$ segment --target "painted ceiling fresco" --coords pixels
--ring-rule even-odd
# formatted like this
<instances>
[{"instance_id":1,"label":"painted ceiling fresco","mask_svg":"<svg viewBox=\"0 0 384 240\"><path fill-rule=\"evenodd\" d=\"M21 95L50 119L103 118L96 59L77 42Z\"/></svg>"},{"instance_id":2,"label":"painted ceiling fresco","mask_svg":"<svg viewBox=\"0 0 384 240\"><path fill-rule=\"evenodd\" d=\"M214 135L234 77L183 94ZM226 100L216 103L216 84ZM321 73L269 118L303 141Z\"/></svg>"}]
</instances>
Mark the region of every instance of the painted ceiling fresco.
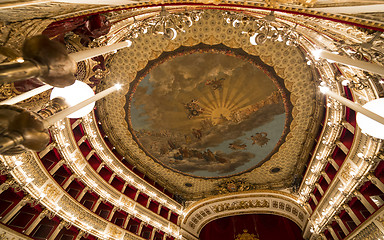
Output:
<instances>
[{"instance_id":1,"label":"painted ceiling fresco","mask_svg":"<svg viewBox=\"0 0 384 240\"><path fill-rule=\"evenodd\" d=\"M280 139L284 129L286 116L283 102L280 92L272 80L259 68L254 64L236 57L219 53L204 53L199 52L176 57L159 65L150 71L136 86L129 107L129 115L132 132L135 136L137 141L147 153L151 157L159 161L166 166L186 174L202 177L219 177L236 174L256 166L270 156Z\"/></svg>"}]
</instances>

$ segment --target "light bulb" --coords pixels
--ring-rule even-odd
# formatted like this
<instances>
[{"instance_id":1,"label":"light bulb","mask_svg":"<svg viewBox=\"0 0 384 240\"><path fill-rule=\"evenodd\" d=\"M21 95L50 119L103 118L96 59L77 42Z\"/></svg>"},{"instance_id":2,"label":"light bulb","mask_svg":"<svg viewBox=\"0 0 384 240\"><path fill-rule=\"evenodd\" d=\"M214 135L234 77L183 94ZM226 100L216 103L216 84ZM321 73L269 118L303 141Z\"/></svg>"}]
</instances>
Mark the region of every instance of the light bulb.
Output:
<instances>
[{"instance_id":1,"label":"light bulb","mask_svg":"<svg viewBox=\"0 0 384 240\"><path fill-rule=\"evenodd\" d=\"M358 125L362 130L362 132L367 134L373 137L381 139L384 139L384 125L360 113L357 113L356 118L357 123ZM364 108L382 117L384 117L384 98L380 98L371 101L363 105Z\"/></svg>"},{"instance_id":2,"label":"light bulb","mask_svg":"<svg viewBox=\"0 0 384 240\"><path fill-rule=\"evenodd\" d=\"M75 81L75 83L67 87L61 88L53 88L53 89L50 96L51 101L54 98L59 97L64 98L66 103L71 107L76 105L81 102L82 102L95 95L95 94L91 87L89 87L86 83L79 81ZM85 107L67 116L69 118L78 118L82 117L92 111L94 107L95 103L93 102Z\"/></svg>"},{"instance_id":3,"label":"light bulb","mask_svg":"<svg viewBox=\"0 0 384 240\"><path fill-rule=\"evenodd\" d=\"M312 51L312 54L315 60L320 60L320 56L322 51L324 50L321 49L316 49Z\"/></svg>"}]
</instances>

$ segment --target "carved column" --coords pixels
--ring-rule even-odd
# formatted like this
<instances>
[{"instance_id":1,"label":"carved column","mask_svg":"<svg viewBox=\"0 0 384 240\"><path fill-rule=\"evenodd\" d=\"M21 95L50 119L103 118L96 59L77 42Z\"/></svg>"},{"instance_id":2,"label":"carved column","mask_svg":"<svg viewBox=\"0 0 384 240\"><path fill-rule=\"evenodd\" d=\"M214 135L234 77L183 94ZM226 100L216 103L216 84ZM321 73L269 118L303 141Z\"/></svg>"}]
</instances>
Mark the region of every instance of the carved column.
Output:
<instances>
[{"instance_id":1,"label":"carved column","mask_svg":"<svg viewBox=\"0 0 384 240\"><path fill-rule=\"evenodd\" d=\"M324 194L324 192L322 188L318 182L317 183L316 181L315 186L318 190L322 197Z\"/></svg>"},{"instance_id":2,"label":"carved column","mask_svg":"<svg viewBox=\"0 0 384 240\"><path fill-rule=\"evenodd\" d=\"M75 128L81 123L82 123L82 118L77 119L71 126L73 130Z\"/></svg>"},{"instance_id":3,"label":"carved column","mask_svg":"<svg viewBox=\"0 0 384 240\"><path fill-rule=\"evenodd\" d=\"M348 214L352 219L356 225L357 227L361 222L350 207L346 204L343 204L343 207Z\"/></svg>"},{"instance_id":4,"label":"carved column","mask_svg":"<svg viewBox=\"0 0 384 240\"><path fill-rule=\"evenodd\" d=\"M328 160L329 162L335 169L337 172L339 170L339 166L338 165L333 158L329 157Z\"/></svg>"},{"instance_id":5,"label":"carved column","mask_svg":"<svg viewBox=\"0 0 384 240\"><path fill-rule=\"evenodd\" d=\"M39 216L36 218L35 219L31 224L25 231L24 234L29 235L35 228L45 216L46 216L51 212L47 209L45 209L41 212L40 212Z\"/></svg>"},{"instance_id":6,"label":"carved column","mask_svg":"<svg viewBox=\"0 0 384 240\"><path fill-rule=\"evenodd\" d=\"M170 219L172 212L173 211L169 210L167 218L167 220L171 220Z\"/></svg>"},{"instance_id":7,"label":"carved column","mask_svg":"<svg viewBox=\"0 0 384 240\"><path fill-rule=\"evenodd\" d=\"M75 240L79 240L83 237L85 237L85 239L88 235L88 233L87 233L82 230L80 230L75 239Z\"/></svg>"},{"instance_id":8,"label":"carved column","mask_svg":"<svg viewBox=\"0 0 384 240\"><path fill-rule=\"evenodd\" d=\"M341 141L337 140L336 143L337 146L347 155L349 151L349 150Z\"/></svg>"},{"instance_id":9,"label":"carved column","mask_svg":"<svg viewBox=\"0 0 384 240\"><path fill-rule=\"evenodd\" d=\"M75 175L71 175L68 179L64 184L62 187L65 191L72 182L75 178Z\"/></svg>"},{"instance_id":10,"label":"carved column","mask_svg":"<svg viewBox=\"0 0 384 240\"><path fill-rule=\"evenodd\" d=\"M77 201L81 201L81 200L84 196L88 190L89 188L90 187L86 186L84 188L76 199Z\"/></svg>"},{"instance_id":11,"label":"carved column","mask_svg":"<svg viewBox=\"0 0 384 240\"><path fill-rule=\"evenodd\" d=\"M95 149L92 149L88 154L86 157L87 162L91 157L92 157L95 152Z\"/></svg>"},{"instance_id":12,"label":"carved column","mask_svg":"<svg viewBox=\"0 0 384 240\"><path fill-rule=\"evenodd\" d=\"M327 225L327 228L331 235L334 240L338 240L339 239L336 234L332 227L329 225Z\"/></svg>"},{"instance_id":13,"label":"carved column","mask_svg":"<svg viewBox=\"0 0 384 240\"><path fill-rule=\"evenodd\" d=\"M159 204L157 213L159 216L162 208L162 204Z\"/></svg>"},{"instance_id":14,"label":"carved column","mask_svg":"<svg viewBox=\"0 0 384 240\"><path fill-rule=\"evenodd\" d=\"M115 213L117 209L117 208L118 207L114 206L109 215L107 220L110 222L111 221L113 216Z\"/></svg>"},{"instance_id":15,"label":"carved column","mask_svg":"<svg viewBox=\"0 0 384 240\"><path fill-rule=\"evenodd\" d=\"M99 173L104 166L105 164L103 161L96 170L97 173Z\"/></svg>"},{"instance_id":16,"label":"carved column","mask_svg":"<svg viewBox=\"0 0 384 240\"><path fill-rule=\"evenodd\" d=\"M332 183L331 182L331 180L326 172L323 170L322 172L321 170L321 174L328 184Z\"/></svg>"},{"instance_id":17,"label":"carved column","mask_svg":"<svg viewBox=\"0 0 384 240\"><path fill-rule=\"evenodd\" d=\"M343 232L346 236L349 234L349 231L344 224L340 217L336 215L335 217L334 217L336 221L339 225Z\"/></svg>"},{"instance_id":18,"label":"carved column","mask_svg":"<svg viewBox=\"0 0 384 240\"><path fill-rule=\"evenodd\" d=\"M353 193L357 198L365 207L371 214L376 211L375 210L374 208L360 192L356 190L356 191L353 192Z\"/></svg>"},{"instance_id":19,"label":"carved column","mask_svg":"<svg viewBox=\"0 0 384 240\"><path fill-rule=\"evenodd\" d=\"M343 122L342 120L342 123L343 127L350 131L352 133L354 133L355 129L350 123L344 120Z\"/></svg>"},{"instance_id":20,"label":"carved column","mask_svg":"<svg viewBox=\"0 0 384 240\"><path fill-rule=\"evenodd\" d=\"M55 229L54 231L49 238L49 240L54 240L60 232L62 229L66 224L67 223L63 220L62 220Z\"/></svg>"},{"instance_id":21,"label":"carved column","mask_svg":"<svg viewBox=\"0 0 384 240\"><path fill-rule=\"evenodd\" d=\"M155 236L156 230L156 228L153 228L151 234L150 240L153 240Z\"/></svg>"},{"instance_id":22,"label":"carved column","mask_svg":"<svg viewBox=\"0 0 384 240\"><path fill-rule=\"evenodd\" d=\"M379 180L381 179L379 179L374 175L371 173L367 175L367 179L371 181L374 185L384 193L384 183Z\"/></svg>"},{"instance_id":23,"label":"carved column","mask_svg":"<svg viewBox=\"0 0 384 240\"><path fill-rule=\"evenodd\" d=\"M309 203L307 202L305 202L304 205L305 209L310 213L308 214L312 214L313 212L313 211Z\"/></svg>"},{"instance_id":24,"label":"carved column","mask_svg":"<svg viewBox=\"0 0 384 240\"><path fill-rule=\"evenodd\" d=\"M2 223L6 224L16 213L20 211L21 208L25 206L25 204L29 203L32 199L30 196L25 196L24 198L19 201L20 202L16 204L1 220Z\"/></svg>"},{"instance_id":25,"label":"carved column","mask_svg":"<svg viewBox=\"0 0 384 240\"><path fill-rule=\"evenodd\" d=\"M311 197L315 204L316 205L318 205L318 202L314 194L312 193L310 193L310 197Z\"/></svg>"},{"instance_id":26,"label":"carved column","mask_svg":"<svg viewBox=\"0 0 384 240\"><path fill-rule=\"evenodd\" d=\"M134 201L137 201L138 198L140 193L140 190L137 190L136 194L134 198Z\"/></svg>"},{"instance_id":27,"label":"carved column","mask_svg":"<svg viewBox=\"0 0 384 240\"><path fill-rule=\"evenodd\" d=\"M96 202L92 209L93 212L95 212L100 204L102 200L99 198Z\"/></svg>"},{"instance_id":28,"label":"carved column","mask_svg":"<svg viewBox=\"0 0 384 240\"><path fill-rule=\"evenodd\" d=\"M108 181L108 182L110 185L116 175L116 173L113 173Z\"/></svg>"},{"instance_id":29,"label":"carved column","mask_svg":"<svg viewBox=\"0 0 384 240\"><path fill-rule=\"evenodd\" d=\"M141 222L139 226L139 228L137 232L137 235L141 236L141 233L143 228L145 224L144 222Z\"/></svg>"},{"instance_id":30,"label":"carved column","mask_svg":"<svg viewBox=\"0 0 384 240\"><path fill-rule=\"evenodd\" d=\"M122 193L124 193L126 188L128 184L128 182L125 182L123 188L121 190Z\"/></svg>"},{"instance_id":31,"label":"carved column","mask_svg":"<svg viewBox=\"0 0 384 240\"><path fill-rule=\"evenodd\" d=\"M56 145L56 144L55 142L51 142L47 147L38 154L40 158L44 157L47 153L51 151Z\"/></svg>"},{"instance_id":32,"label":"carved column","mask_svg":"<svg viewBox=\"0 0 384 240\"><path fill-rule=\"evenodd\" d=\"M48 172L52 175L65 163L65 162L64 158L63 160L62 158L60 161L55 164L53 168Z\"/></svg>"},{"instance_id":33,"label":"carved column","mask_svg":"<svg viewBox=\"0 0 384 240\"><path fill-rule=\"evenodd\" d=\"M129 221L131 217L132 216L128 214L124 222L123 227L125 230L127 228Z\"/></svg>"},{"instance_id":34,"label":"carved column","mask_svg":"<svg viewBox=\"0 0 384 240\"><path fill-rule=\"evenodd\" d=\"M83 135L79 140L77 143L78 147L79 146L87 139L87 135Z\"/></svg>"},{"instance_id":35,"label":"carved column","mask_svg":"<svg viewBox=\"0 0 384 240\"><path fill-rule=\"evenodd\" d=\"M148 209L151 202L152 199L150 198L149 197L146 205L146 209L147 207Z\"/></svg>"}]
</instances>

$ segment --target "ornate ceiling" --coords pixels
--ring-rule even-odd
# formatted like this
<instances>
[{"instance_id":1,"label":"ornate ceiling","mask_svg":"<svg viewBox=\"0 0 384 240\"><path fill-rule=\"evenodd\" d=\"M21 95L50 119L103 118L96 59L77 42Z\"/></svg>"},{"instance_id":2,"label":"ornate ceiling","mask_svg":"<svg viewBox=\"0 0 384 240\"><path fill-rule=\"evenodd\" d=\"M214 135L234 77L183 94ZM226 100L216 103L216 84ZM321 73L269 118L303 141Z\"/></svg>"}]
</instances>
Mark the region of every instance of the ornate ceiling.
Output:
<instances>
[{"instance_id":1,"label":"ornate ceiling","mask_svg":"<svg viewBox=\"0 0 384 240\"><path fill-rule=\"evenodd\" d=\"M106 86L119 82L124 84L124 92L108 98L97 105L99 114L103 116L101 120L103 128L118 151L143 172L172 189L187 199L198 198L217 193L221 185L231 181L245 181L254 189L282 189L290 187L296 175L300 175L313 143L321 113L317 93L317 83L302 49L279 42L268 42L259 46L251 45L244 26L236 28L226 22L222 10L205 10L200 20L194 24L183 33L179 33L174 40L167 40L160 36L143 34L138 37L130 48L119 51L109 62L110 74L105 77L103 82ZM233 89L233 98L251 95L256 99L250 101L255 105L262 95L257 96L256 88L261 88L266 98L272 98L272 90L266 90L275 81L275 90L284 103L285 114L280 110L279 114L283 114L283 119L277 124L280 132L265 154L240 170L219 174L208 174L209 170L204 174L204 167L214 169L214 162L218 163L219 149L213 150L212 154L217 154L211 165L207 163L198 169L203 172L199 175L193 173L194 166L177 166L177 156L172 155L173 164L158 158L161 146L169 148L169 141L176 145L181 143L171 137L166 137L152 140L143 144L140 138L145 131L138 137L135 126L140 120L131 120L129 110L124 107L131 105L128 86L137 91L142 91L141 83L136 86L137 82L153 72L148 81L155 83L151 88L174 99L178 103L168 106L162 106L151 109L148 104L168 104L160 99L143 99L136 105L143 105L142 119L151 118L152 128L159 132L168 130L162 127L166 121L174 126L182 124L191 124L198 116L191 115L189 119L183 104L190 104L194 98L197 102L195 108L206 108L221 96L207 89L203 93L193 93L206 84L207 78L220 79L224 71L232 71L236 67L233 63L225 68L218 59L216 63L204 63L197 69L179 56L189 51L196 52L203 51L205 48L217 54L227 53L240 56L257 65L274 80L269 83L247 75L245 80L239 75L237 80L225 79L223 92ZM260 129L256 137L257 131L242 134L240 124L232 120L233 131L224 126L210 129L216 132L219 143L229 140L228 145L237 139L223 136L228 131L243 137L240 146L248 137L248 141L259 136L262 142L265 130ZM187 85L181 89L176 88L185 84L181 76L175 77L175 73L168 69L166 63L174 70L182 66L184 72L197 71L201 85L191 76L195 85ZM188 132L183 132L181 138L195 138L192 131L201 132L201 120L207 120L202 110L199 122L189 126ZM260 121L261 116L268 117L264 113L247 118L251 123L246 123L256 129L255 121ZM148 150L149 145L160 144L159 150ZM235 168L235 163L222 164L224 168ZM175 154L187 146L174 147ZM228 110L225 119L237 112ZM207 152L209 145L203 146L200 150ZM140 101L134 93L132 102ZM183 63L179 65L170 65L179 60ZM205 61L200 55L195 61ZM165 119L160 114L170 108L169 112L164 112ZM160 73L159 80L153 76ZM203 165L202 161L197 161L197 165ZM260 145L258 149L268 148ZM223 175L234 175L231 177L223 177ZM181 113L175 115L172 111ZM203 135L201 141L206 141ZM131 134L135 129L136 135ZM231 161L236 161L232 156ZM220 72L215 68L221 68Z\"/></svg>"},{"instance_id":2,"label":"ornate ceiling","mask_svg":"<svg viewBox=\"0 0 384 240\"><path fill-rule=\"evenodd\" d=\"M286 106L289 112L285 113L283 98L274 82L252 60L233 56L229 49L218 49L207 45L205 50L201 47L188 51L184 50L180 53L174 52L177 56L155 68L140 81L133 82L131 86L131 94L127 97L128 105L126 109L130 130L136 141L147 154L165 165L190 175L205 177L216 177L232 175L252 168L262 162L276 151L286 135L282 133L285 128L286 115L290 116L290 106ZM276 85L279 85L275 76Z\"/></svg>"},{"instance_id":3,"label":"ornate ceiling","mask_svg":"<svg viewBox=\"0 0 384 240\"><path fill-rule=\"evenodd\" d=\"M342 91L334 78L335 67L326 62L316 62L310 52L319 47L337 51L343 43L356 44L370 40L372 36L352 25L364 26L374 29L383 27L383 23L373 20L362 20L357 17L319 12L297 5L268 5L261 2L242 2L243 6L231 6L232 2L226 2L221 5L195 5L184 2L168 7L169 11L175 13L197 10L202 12L201 18L172 38L146 33L139 33L130 47L105 56L108 72L95 89L100 91L116 83L123 83L123 90L98 102L96 111L83 119L82 125L93 150L113 172L155 200L165 205L185 219L177 225L158 217L111 187L90 167L78 148L68 121L59 123L52 128L55 143L69 168L91 189L108 201L150 224L158 224L163 231L169 223L168 233L178 238L181 227L195 237L207 222L229 214L244 214L243 209L228 209L221 215L219 207L233 201L231 194L241 202L248 201L247 211L255 213L272 213L288 217L309 233L307 221L310 214L302 205L308 199L311 188L318 177L323 161L309 154L313 150L326 152L341 134L337 124L341 121L343 113L335 102L328 102L328 111L324 117L325 104L317 88L321 79L334 87L337 91ZM110 44L126 39L134 29L135 23L154 17L161 9L153 2L137 2L117 7L100 5L57 3L30 5L14 9L6 8L0 15L2 21L14 22L7 28L3 27L2 44L19 47L25 35L34 35L44 30L51 22L106 10L105 16L112 25L109 33L93 41L90 46ZM25 164L14 175L24 182L33 179L25 185L32 194L40 195L39 189L58 193L42 197L41 202L48 206L54 202L69 208L57 211L67 220L78 213L81 218L72 221L84 229L83 218L95 225L94 234L100 237L102 232L114 233L118 237L131 235L77 205L73 199L62 193L60 188L41 167L36 154L30 153L23 157ZM298 44L267 40L264 44L252 45L250 38L250 29L257 28L257 20L271 15L271 9L275 10L274 21L278 26L287 26L299 34ZM143 174L189 202L202 199L187 209L172 199L164 200L164 194L132 173L116 158L102 139L97 124L107 134L114 150ZM379 149L379 144L359 133L355 148L363 148L371 155ZM72 33L65 36L66 43L72 51L85 48L78 43L78 37ZM92 60L79 64L78 74L85 79L91 68ZM254 20L244 22L226 19L229 12L240 19L245 16ZM200 215L210 203L217 212L213 215ZM351 76L356 72L347 67L340 67L338 71ZM309 167L300 189L300 195L295 193L307 166ZM37 17L26 22L21 29L25 34L14 30L21 26L18 21ZM366 90L366 100L374 98L377 92ZM329 6L330 1L319 1L315 7ZM22 170L35 174L26 180ZM8 164L21 158L3 158ZM322 202L317 212L327 208L327 203ZM205 197L225 194L214 200ZM242 198L242 192L255 189ZM260 202L252 202L248 197L258 198ZM310 221L318 220L315 213ZM360 103L364 103L365 98L359 98ZM324 118L327 125L320 125ZM28 11L31 15L19 15ZM278 203L284 206L278 211ZM321 142L315 138L321 135ZM43 11L33 11L43 7ZM354 157L356 163L361 160Z\"/></svg>"}]
</instances>

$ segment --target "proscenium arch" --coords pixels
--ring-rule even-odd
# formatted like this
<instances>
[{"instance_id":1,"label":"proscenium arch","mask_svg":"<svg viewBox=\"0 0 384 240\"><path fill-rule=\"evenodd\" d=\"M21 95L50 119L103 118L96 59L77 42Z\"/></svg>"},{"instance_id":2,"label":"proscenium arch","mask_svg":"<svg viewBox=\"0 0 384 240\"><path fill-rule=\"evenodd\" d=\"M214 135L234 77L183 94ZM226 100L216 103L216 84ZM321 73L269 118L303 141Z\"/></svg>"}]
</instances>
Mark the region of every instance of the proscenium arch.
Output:
<instances>
[{"instance_id":1,"label":"proscenium arch","mask_svg":"<svg viewBox=\"0 0 384 240\"><path fill-rule=\"evenodd\" d=\"M257 191L253 191L229 194L207 198L197 202L188 207L185 211L186 212L185 216L180 223L181 228L188 234L198 237L204 226L213 221L224 217L248 214L269 214L276 215L287 218L297 224L301 230L304 230L307 224L309 214L304 207L297 203L297 199L294 195L279 191L265 190L259 190Z\"/></svg>"}]
</instances>

